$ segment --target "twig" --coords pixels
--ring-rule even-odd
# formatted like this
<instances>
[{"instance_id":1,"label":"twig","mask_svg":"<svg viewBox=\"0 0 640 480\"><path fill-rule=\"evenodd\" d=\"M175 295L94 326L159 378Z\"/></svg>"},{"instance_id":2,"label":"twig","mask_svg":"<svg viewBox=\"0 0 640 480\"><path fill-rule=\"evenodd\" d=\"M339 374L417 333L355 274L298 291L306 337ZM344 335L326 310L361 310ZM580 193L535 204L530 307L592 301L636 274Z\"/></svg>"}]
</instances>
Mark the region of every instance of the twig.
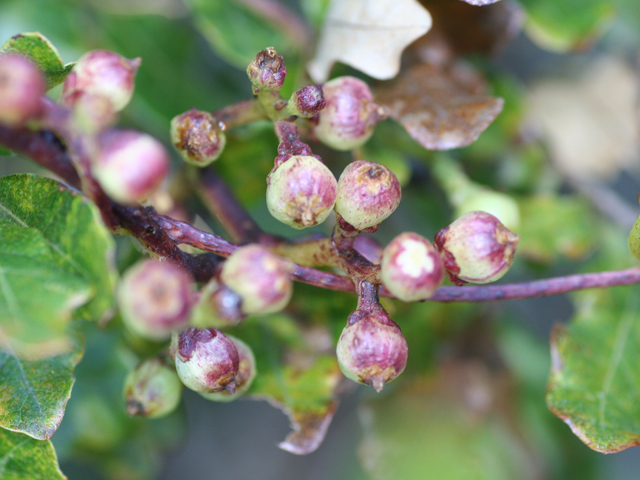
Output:
<instances>
[{"instance_id":1,"label":"twig","mask_svg":"<svg viewBox=\"0 0 640 480\"><path fill-rule=\"evenodd\" d=\"M259 227L244 208L240 204L222 179L209 169L200 169L195 185L198 196L235 243L242 244L259 241L263 233Z\"/></svg>"}]
</instances>

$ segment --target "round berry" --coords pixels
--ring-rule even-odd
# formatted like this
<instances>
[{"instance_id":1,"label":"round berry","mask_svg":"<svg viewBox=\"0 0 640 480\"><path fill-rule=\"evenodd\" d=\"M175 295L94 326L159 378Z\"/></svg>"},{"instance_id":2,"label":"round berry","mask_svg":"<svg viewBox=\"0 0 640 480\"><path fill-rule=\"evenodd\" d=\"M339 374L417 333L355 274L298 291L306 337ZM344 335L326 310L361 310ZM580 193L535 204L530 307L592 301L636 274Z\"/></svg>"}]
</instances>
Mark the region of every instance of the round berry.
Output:
<instances>
[{"instance_id":1,"label":"round berry","mask_svg":"<svg viewBox=\"0 0 640 480\"><path fill-rule=\"evenodd\" d=\"M180 401L183 386L173 366L168 366L161 358L154 358L140 363L126 376L124 387L124 395L127 413L132 416L138 415L150 418L159 418L167 415L176 409Z\"/></svg>"},{"instance_id":2,"label":"round berry","mask_svg":"<svg viewBox=\"0 0 640 480\"><path fill-rule=\"evenodd\" d=\"M408 302L424 300L432 296L444 279L444 267L438 251L428 240L415 233L402 233L393 239L384 250L381 265L381 277L384 285L393 295L402 300Z\"/></svg>"},{"instance_id":3,"label":"round berry","mask_svg":"<svg viewBox=\"0 0 640 480\"><path fill-rule=\"evenodd\" d=\"M28 120L38 116L41 111L41 97L45 91L45 83L39 70L31 61L17 54L2 54L0 58L0 123L12 126L18 126L23 124Z\"/></svg>"},{"instance_id":4,"label":"round berry","mask_svg":"<svg viewBox=\"0 0 640 480\"><path fill-rule=\"evenodd\" d=\"M171 140L181 157L188 163L201 167L209 165L219 157L226 145L226 137L218 121L209 113L192 109L174 118L171 122Z\"/></svg>"},{"instance_id":5,"label":"round berry","mask_svg":"<svg viewBox=\"0 0 640 480\"><path fill-rule=\"evenodd\" d=\"M230 393L225 390L215 393L200 393L205 398L213 401L226 402L234 400L245 393L251 385L257 373L255 358L252 349L245 343L237 338L228 335L226 336L233 342L237 349L239 357L239 365L238 372L235 379L235 393Z\"/></svg>"},{"instance_id":6,"label":"round berry","mask_svg":"<svg viewBox=\"0 0 640 480\"><path fill-rule=\"evenodd\" d=\"M268 210L278 221L297 229L301 229L317 225L325 221L335 204L338 189L336 179L329 169L319 160L313 156L295 155L274 167L267 178L267 190L266 197Z\"/></svg>"},{"instance_id":7,"label":"round berry","mask_svg":"<svg viewBox=\"0 0 640 480\"><path fill-rule=\"evenodd\" d=\"M483 211L474 211L464 215L436 234L435 244L443 259L444 266L452 282L458 285L463 285L467 282L482 284L489 283L499 279L506 274L513 262L517 244L520 238L505 227L495 216Z\"/></svg>"},{"instance_id":8,"label":"round berry","mask_svg":"<svg viewBox=\"0 0 640 480\"><path fill-rule=\"evenodd\" d=\"M149 259L140 262L128 270L123 277L117 292L117 298L123 321L132 332L146 339L158 341L169 339L172 331L185 327L189 320L193 299L190 276L182 268L167 262L159 262Z\"/></svg>"},{"instance_id":9,"label":"round berry","mask_svg":"<svg viewBox=\"0 0 640 480\"><path fill-rule=\"evenodd\" d=\"M242 311L247 314L266 314L280 311L289 303L293 290L293 285L290 276L293 266L290 262L275 255L260 245L248 245L238 249L224 262L220 277L222 282L242 298Z\"/></svg>"},{"instance_id":10,"label":"round berry","mask_svg":"<svg viewBox=\"0 0 640 480\"><path fill-rule=\"evenodd\" d=\"M371 386L377 391L381 391L385 384L391 381L401 374L406 365L408 354L408 346L399 326L389 318L388 314L384 310L379 309L362 316L355 312L350 316L350 321L344 329L337 344L337 356L340 368L346 377L356 382Z\"/></svg>"},{"instance_id":11,"label":"round berry","mask_svg":"<svg viewBox=\"0 0 640 480\"><path fill-rule=\"evenodd\" d=\"M239 367L239 355L237 349L232 341L218 330L214 329L200 329L191 327L181 332L171 340L176 344L172 349L174 353L177 373L183 384L190 389L199 392L211 393L226 390L230 393L235 393L235 381Z\"/></svg>"},{"instance_id":12,"label":"round berry","mask_svg":"<svg viewBox=\"0 0 640 480\"><path fill-rule=\"evenodd\" d=\"M351 163L345 168L338 181L338 192L335 207L336 212L347 222L357 229L361 230L378 225L395 211L401 201L401 191L399 183L395 175L385 166L371 162L360 160Z\"/></svg>"},{"instance_id":13,"label":"round berry","mask_svg":"<svg viewBox=\"0 0 640 480\"><path fill-rule=\"evenodd\" d=\"M318 122L314 129L314 133L321 142L337 150L352 150L361 146L372 136L375 125L386 116L384 110L373 102L373 96L369 87L365 82L354 77L345 76L336 78L324 84L322 89L326 106L319 114Z\"/></svg>"},{"instance_id":14,"label":"round berry","mask_svg":"<svg viewBox=\"0 0 640 480\"><path fill-rule=\"evenodd\" d=\"M93 160L93 173L105 192L114 200L121 203L131 205L145 200L160 188L170 168L170 161L167 151L161 143L151 136L134 131L113 129L106 131L98 137L98 151Z\"/></svg>"},{"instance_id":15,"label":"round berry","mask_svg":"<svg viewBox=\"0 0 640 480\"><path fill-rule=\"evenodd\" d=\"M132 97L134 89L134 79L141 62L139 58L131 60L126 59L118 54L105 50L95 50L87 53L80 58L67 77L64 82L61 100L66 106L73 107L80 97L86 94L102 96L109 100L114 111L120 111L128 104Z\"/></svg>"}]
</instances>

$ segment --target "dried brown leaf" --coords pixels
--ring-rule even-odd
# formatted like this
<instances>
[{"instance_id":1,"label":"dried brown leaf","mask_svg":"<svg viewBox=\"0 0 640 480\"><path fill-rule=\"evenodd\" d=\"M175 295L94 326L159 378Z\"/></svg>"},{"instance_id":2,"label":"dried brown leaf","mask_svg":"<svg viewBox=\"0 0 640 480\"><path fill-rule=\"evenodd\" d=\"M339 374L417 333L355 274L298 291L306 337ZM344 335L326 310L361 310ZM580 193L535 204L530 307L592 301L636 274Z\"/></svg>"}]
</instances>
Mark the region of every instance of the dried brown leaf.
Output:
<instances>
[{"instance_id":1,"label":"dried brown leaf","mask_svg":"<svg viewBox=\"0 0 640 480\"><path fill-rule=\"evenodd\" d=\"M431 27L431 15L415 0L332 0L320 38L315 58L308 65L309 74L317 82L324 82L328 77L332 66L337 60L345 63L377 79L390 79L398 74L400 67L400 57L404 49L412 42L426 33Z\"/></svg>"},{"instance_id":2,"label":"dried brown leaf","mask_svg":"<svg viewBox=\"0 0 640 480\"><path fill-rule=\"evenodd\" d=\"M332 401L325 411L316 413L306 412L301 414L288 411L285 411L290 418L293 431L287 436L285 440L278 445L281 449L297 455L306 455L316 450L324 439L328 428L336 411L338 405L338 401Z\"/></svg>"},{"instance_id":3,"label":"dried brown leaf","mask_svg":"<svg viewBox=\"0 0 640 480\"><path fill-rule=\"evenodd\" d=\"M483 95L483 81L470 70L463 68L445 69L425 64L413 67L390 85L379 88L376 92L376 103L387 108L391 117L403 125L410 135L425 148L432 150L442 150L462 147L474 142L503 109L503 99Z\"/></svg>"}]
</instances>

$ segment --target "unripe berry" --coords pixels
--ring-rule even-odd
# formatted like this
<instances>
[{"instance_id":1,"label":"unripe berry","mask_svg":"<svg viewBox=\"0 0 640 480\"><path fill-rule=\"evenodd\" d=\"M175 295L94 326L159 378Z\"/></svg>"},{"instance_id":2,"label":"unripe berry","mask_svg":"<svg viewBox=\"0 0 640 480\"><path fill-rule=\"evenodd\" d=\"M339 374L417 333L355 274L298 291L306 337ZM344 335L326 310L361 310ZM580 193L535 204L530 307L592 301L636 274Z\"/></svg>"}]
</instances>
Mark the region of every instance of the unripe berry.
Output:
<instances>
[{"instance_id":1,"label":"unripe berry","mask_svg":"<svg viewBox=\"0 0 640 480\"><path fill-rule=\"evenodd\" d=\"M181 268L168 262L159 262L147 259L140 262L128 270L123 277L117 292L117 298L121 313L124 322L132 332L146 339L158 341L168 339L171 335L172 330L181 329L188 323L193 301L190 275Z\"/></svg>"},{"instance_id":2,"label":"unripe berry","mask_svg":"<svg viewBox=\"0 0 640 480\"><path fill-rule=\"evenodd\" d=\"M237 338L227 335L227 336L234 344L238 352L239 358L239 365L238 372L235 379L235 393L230 393L226 390L216 393L200 393L203 397L209 400L223 402L228 402L233 400L244 394L250 387L257 373L255 358L252 350L248 345Z\"/></svg>"},{"instance_id":3,"label":"unripe berry","mask_svg":"<svg viewBox=\"0 0 640 480\"><path fill-rule=\"evenodd\" d=\"M314 129L314 133L320 141L337 150L352 150L361 146L370 138L377 122L386 117L386 112L373 102L373 96L370 89L366 83L354 77L345 76L333 79L323 85L323 92L326 105L319 115L318 123Z\"/></svg>"},{"instance_id":4,"label":"unripe berry","mask_svg":"<svg viewBox=\"0 0 640 480\"><path fill-rule=\"evenodd\" d=\"M126 130L108 130L99 136L97 154L93 159L93 173L104 190L113 200L125 204L134 204L145 200L159 189L169 171L170 165L169 155L163 145L151 136L134 131Z\"/></svg>"},{"instance_id":5,"label":"unripe berry","mask_svg":"<svg viewBox=\"0 0 640 480\"><path fill-rule=\"evenodd\" d=\"M384 249L381 265L381 277L384 285L393 295L402 300L408 302L424 300L432 296L444 279L444 267L438 251L428 240L417 234L406 232L395 237Z\"/></svg>"},{"instance_id":6,"label":"unripe berry","mask_svg":"<svg viewBox=\"0 0 640 480\"><path fill-rule=\"evenodd\" d=\"M356 382L368 385L380 392L385 384L396 378L405 369L408 353L408 346L399 326L389 318L388 314L383 309L377 309L362 316L356 311L349 317L349 321L342 333L337 345L337 356L340 368L345 376Z\"/></svg>"},{"instance_id":7,"label":"unripe berry","mask_svg":"<svg viewBox=\"0 0 640 480\"><path fill-rule=\"evenodd\" d=\"M345 169L338 180L338 193L335 205L336 212L347 222L357 229L361 230L378 225L380 223L395 211L401 200L401 191L399 183L395 175L385 166L371 162L361 160L350 163Z\"/></svg>"},{"instance_id":8,"label":"unripe berry","mask_svg":"<svg viewBox=\"0 0 640 480\"><path fill-rule=\"evenodd\" d=\"M104 50L95 50L87 53L80 58L65 80L61 99L64 104L71 107L85 94L101 96L106 98L110 101L114 111L121 111L129 102L134 92L134 79L141 62L139 58L129 60L115 53Z\"/></svg>"},{"instance_id":9,"label":"unripe berry","mask_svg":"<svg viewBox=\"0 0 640 480\"><path fill-rule=\"evenodd\" d=\"M434 242L443 258L444 266L452 282L458 285L463 285L467 282L483 284L497 280L506 274L513 262L517 244L520 238L505 227L494 215L481 211L467 213L437 233Z\"/></svg>"},{"instance_id":10,"label":"unripe berry","mask_svg":"<svg viewBox=\"0 0 640 480\"><path fill-rule=\"evenodd\" d=\"M226 389L230 394L235 392L235 381L239 366L239 355L237 349L232 341L218 330L214 329L200 329L191 327L175 336L171 342L175 344L172 348L175 353L176 370L180 379L185 386L197 392L219 392Z\"/></svg>"},{"instance_id":11,"label":"unripe berry","mask_svg":"<svg viewBox=\"0 0 640 480\"><path fill-rule=\"evenodd\" d=\"M299 117L308 118L312 117L320 112L326 105L323 94L322 87L318 85L308 85L293 93L287 105L287 109L291 114Z\"/></svg>"},{"instance_id":12,"label":"unripe berry","mask_svg":"<svg viewBox=\"0 0 640 480\"><path fill-rule=\"evenodd\" d=\"M193 109L175 117L171 122L171 141L184 161L202 167L209 165L219 157L226 145L226 137L219 122L209 113Z\"/></svg>"},{"instance_id":13,"label":"unripe berry","mask_svg":"<svg viewBox=\"0 0 640 480\"><path fill-rule=\"evenodd\" d=\"M201 328L219 328L226 327L238 324L244 316L241 309L242 305L242 298L236 293L225 285L222 285L214 279L207 283L200 293L199 300L194 308L191 321L192 325Z\"/></svg>"},{"instance_id":14,"label":"unripe berry","mask_svg":"<svg viewBox=\"0 0 640 480\"><path fill-rule=\"evenodd\" d=\"M247 68L247 74L254 88L254 91L277 91L281 89L285 79L287 71L283 57L277 54L276 50L272 46L259 52Z\"/></svg>"},{"instance_id":15,"label":"unripe berry","mask_svg":"<svg viewBox=\"0 0 640 480\"><path fill-rule=\"evenodd\" d=\"M319 160L313 156L295 155L278 165L274 167L267 178L267 191L266 198L269 211L277 220L297 229L305 228L317 225L325 221L335 204L338 188L336 179L328 168Z\"/></svg>"},{"instance_id":16,"label":"unripe berry","mask_svg":"<svg viewBox=\"0 0 640 480\"><path fill-rule=\"evenodd\" d=\"M294 290L290 276L293 266L290 262L275 255L260 245L248 245L238 249L224 262L220 277L222 282L242 298L242 311L247 314L265 314L272 313L282 310L288 303Z\"/></svg>"},{"instance_id":17,"label":"unripe berry","mask_svg":"<svg viewBox=\"0 0 640 480\"><path fill-rule=\"evenodd\" d=\"M174 368L166 364L163 359L155 358L139 363L126 377L124 387L124 395L127 413L132 416L138 415L150 418L157 418L165 416L175 410L179 403L183 386Z\"/></svg>"},{"instance_id":18,"label":"unripe berry","mask_svg":"<svg viewBox=\"0 0 640 480\"><path fill-rule=\"evenodd\" d=\"M21 125L31 118L38 116L41 110L41 97L45 91L45 83L39 70L31 61L19 55L13 54L2 54L0 58L0 123L12 126L17 126Z\"/></svg>"}]
</instances>

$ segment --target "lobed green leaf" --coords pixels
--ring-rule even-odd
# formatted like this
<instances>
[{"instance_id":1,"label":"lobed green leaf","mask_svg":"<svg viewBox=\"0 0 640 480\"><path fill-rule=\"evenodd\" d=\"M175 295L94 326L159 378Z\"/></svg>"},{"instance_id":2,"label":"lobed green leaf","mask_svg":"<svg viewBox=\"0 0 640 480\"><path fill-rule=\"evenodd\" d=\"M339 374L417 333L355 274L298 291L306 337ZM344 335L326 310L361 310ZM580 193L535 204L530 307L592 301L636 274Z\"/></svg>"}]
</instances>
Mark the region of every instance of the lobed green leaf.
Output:
<instances>
[{"instance_id":1,"label":"lobed green leaf","mask_svg":"<svg viewBox=\"0 0 640 480\"><path fill-rule=\"evenodd\" d=\"M39 341L47 339L54 334L63 332L73 310L90 299L77 313L78 317L90 320L105 319L114 307L113 291L116 279L113 265L114 247L113 239L101 222L96 208L84 197L53 180L31 175L12 175L0 179L0 258L2 289L0 300L0 324L8 335L14 336L21 341Z\"/></svg>"},{"instance_id":2,"label":"lobed green leaf","mask_svg":"<svg viewBox=\"0 0 640 480\"><path fill-rule=\"evenodd\" d=\"M25 435L0 429L0 477L4 480L67 480L59 468L56 454L52 445L49 441L36 440Z\"/></svg>"},{"instance_id":3,"label":"lobed green leaf","mask_svg":"<svg viewBox=\"0 0 640 480\"><path fill-rule=\"evenodd\" d=\"M0 53L13 53L22 55L30 59L39 68L43 75L48 90L63 82L73 67L74 63L63 64L62 60L55 46L43 35L39 32L17 34L13 36L4 43L0 48Z\"/></svg>"},{"instance_id":4,"label":"lobed green leaf","mask_svg":"<svg viewBox=\"0 0 640 480\"><path fill-rule=\"evenodd\" d=\"M34 359L23 358L8 347L0 348L0 383L2 387L0 394L0 427L26 434L38 440L48 440L57 429L62 420L67 402L70 397L73 384L75 380L74 369L83 354L84 347L81 335L75 329L70 333L71 346L70 350L60 354Z\"/></svg>"}]
</instances>

